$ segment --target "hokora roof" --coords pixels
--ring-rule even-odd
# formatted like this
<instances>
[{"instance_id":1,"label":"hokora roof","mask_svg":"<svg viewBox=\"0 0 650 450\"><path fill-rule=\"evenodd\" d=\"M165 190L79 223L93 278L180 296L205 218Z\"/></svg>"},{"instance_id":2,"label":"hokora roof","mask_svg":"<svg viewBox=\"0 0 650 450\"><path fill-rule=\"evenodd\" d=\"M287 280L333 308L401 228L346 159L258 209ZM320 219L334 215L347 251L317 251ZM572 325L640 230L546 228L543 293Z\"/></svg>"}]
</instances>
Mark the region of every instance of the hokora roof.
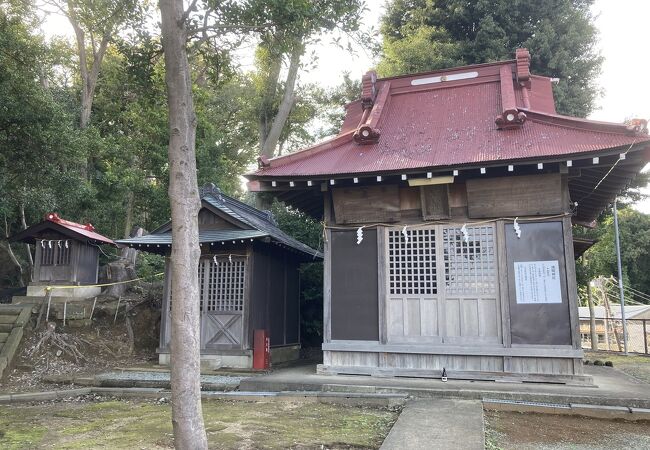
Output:
<instances>
[{"instance_id":1,"label":"hokora roof","mask_svg":"<svg viewBox=\"0 0 650 450\"><path fill-rule=\"evenodd\" d=\"M371 71L364 76L361 99L347 105L345 118L340 134L334 138L304 150L272 159L259 158L260 169L247 175L250 190L261 190L262 181L275 181L274 186L290 182L386 174L473 168L585 158L601 154L643 150L650 139L647 133L647 121L639 120L627 125L593 121L560 115L556 113L551 78L529 74L530 55L526 49L518 49L515 60L462 67L434 72L379 79Z\"/></svg>"},{"instance_id":2,"label":"hokora roof","mask_svg":"<svg viewBox=\"0 0 650 450\"><path fill-rule=\"evenodd\" d=\"M242 241L266 238L275 243L294 250L311 259L322 259L322 254L288 235L278 228L271 213L267 211L261 211L224 194L214 185L207 185L201 189L201 200L204 205L215 209L227 215L243 227L234 229L218 230L199 230L199 243L204 244L226 242L238 243ZM163 248L172 245L171 230L171 222L168 222L148 235L120 240L117 243L139 248Z\"/></svg>"},{"instance_id":3,"label":"hokora roof","mask_svg":"<svg viewBox=\"0 0 650 450\"><path fill-rule=\"evenodd\" d=\"M43 221L26 229L21 232L14 235L9 239L12 241L20 241L30 243L34 243L37 237L40 233L49 229L56 231L74 239L95 244L103 244L116 245L114 241L96 232L94 227L91 223L81 224L60 218L57 213L47 213Z\"/></svg>"}]
</instances>

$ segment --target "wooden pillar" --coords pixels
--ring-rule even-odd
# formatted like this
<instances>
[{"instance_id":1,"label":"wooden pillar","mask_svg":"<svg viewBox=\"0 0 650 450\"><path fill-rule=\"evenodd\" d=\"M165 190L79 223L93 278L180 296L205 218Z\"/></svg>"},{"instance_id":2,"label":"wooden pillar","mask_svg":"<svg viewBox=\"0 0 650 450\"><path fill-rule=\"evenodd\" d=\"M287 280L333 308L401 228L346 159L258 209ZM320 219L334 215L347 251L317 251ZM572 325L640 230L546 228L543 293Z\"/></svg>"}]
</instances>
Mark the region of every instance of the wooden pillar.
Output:
<instances>
[{"instance_id":1,"label":"wooden pillar","mask_svg":"<svg viewBox=\"0 0 650 450\"><path fill-rule=\"evenodd\" d=\"M505 348L511 348L511 343L510 314L509 308L510 304L508 280L508 272L506 246L505 229L506 225L504 221L500 220L496 222L496 239L497 265L499 285L499 297L501 316L501 327L502 343ZM506 355L503 359L504 372L512 372L512 366L511 364L512 358Z\"/></svg>"},{"instance_id":2,"label":"wooden pillar","mask_svg":"<svg viewBox=\"0 0 650 450\"><path fill-rule=\"evenodd\" d=\"M387 343L387 321L386 317L387 295L387 269L388 271L386 260L386 228L382 226L378 226L377 229L378 280L378 299L379 341L382 345Z\"/></svg>"},{"instance_id":3,"label":"wooden pillar","mask_svg":"<svg viewBox=\"0 0 650 450\"><path fill-rule=\"evenodd\" d=\"M569 310L569 316L571 328L571 338L573 349L581 349L581 339L579 326L577 284L573 243L571 217L563 217L563 232L565 252L565 263L567 287L567 294ZM582 361L576 358L573 360L574 374L582 374L583 370Z\"/></svg>"},{"instance_id":4,"label":"wooden pillar","mask_svg":"<svg viewBox=\"0 0 650 450\"><path fill-rule=\"evenodd\" d=\"M324 259L323 266L324 270L323 279L323 328L323 339L325 344L331 342L331 257L331 230L324 228ZM323 192L324 210L324 223L326 227L332 223L331 200L326 183L321 183L321 192Z\"/></svg>"}]
</instances>

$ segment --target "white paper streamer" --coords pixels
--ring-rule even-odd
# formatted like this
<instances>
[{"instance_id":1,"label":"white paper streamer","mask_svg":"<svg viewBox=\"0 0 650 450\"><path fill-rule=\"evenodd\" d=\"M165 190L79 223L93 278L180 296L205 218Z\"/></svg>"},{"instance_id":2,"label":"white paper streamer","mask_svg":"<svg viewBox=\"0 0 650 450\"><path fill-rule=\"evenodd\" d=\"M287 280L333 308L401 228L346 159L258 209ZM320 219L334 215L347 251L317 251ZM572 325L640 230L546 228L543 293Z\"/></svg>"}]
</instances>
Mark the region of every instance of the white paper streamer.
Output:
<instances>
[{"instance_id":1,"label":"white paper streamer","mask_svg":"<svg viewBox=\"0 0 650 450\"><path fill-rule=\"evenodd\" d=\"M521 229L518 223L518 218L517 216L514 220L513 227L516 234L519 239L521 236Z\"/></svg>"},{"instance_id":2,"label":"white paper streamer","mask_svg":"<svg viewBox=\"0 0 650 450\"><path fill-rule=\"evenodd\" d=\"M359 227L357 230L356 235L357 233L357 245L359 245L363 240L363 227Z\"/></svg>"},{"instance_id":3,"label":"white paper streamer","mask_svg":"<svg viewBox=\"0 0 650 450\"><path fill-rule=\"evenodd\" d=\"M409 242L409 238L407 230L407 226L405 225L402 230L402 233L404 237L405 242L407 243Z\"/></svg>"},{"instance_id":4,"label":"white paper streamer","mask_svg":"<svg viewBox=\"0 0 650 450\"><path fill-rule=\"evenodd\" d=\"M466 224L463 224L462 228L461 226L461 232L463 236L463 240L464 240L466 244L469 244L469 236Z\"/></svg>"}]
</instances>

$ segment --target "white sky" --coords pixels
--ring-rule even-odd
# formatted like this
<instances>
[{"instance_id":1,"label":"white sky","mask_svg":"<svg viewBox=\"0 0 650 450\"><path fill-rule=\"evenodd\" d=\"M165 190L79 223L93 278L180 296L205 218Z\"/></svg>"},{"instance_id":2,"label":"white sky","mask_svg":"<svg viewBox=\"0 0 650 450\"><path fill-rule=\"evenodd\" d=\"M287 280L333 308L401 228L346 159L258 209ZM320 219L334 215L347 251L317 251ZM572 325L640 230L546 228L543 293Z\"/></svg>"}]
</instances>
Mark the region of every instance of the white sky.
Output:
<instances>
[{"instance_id":1,"label":"white sky","mask_svg":"<svg viewBox=\"0 0 650 450\"><path fill-rule=\"evenodd\" d=\"M603 91L603 95L599 100L597 109L589 118L602 121L620 122L632 117L650 119L650 91L646 82L647 75L650 64L646 55L645 45L647 38L648 19L650 15L650 0L596 0L593 10L600 33L599 48L605 59L598 82ZM370 54L362 49L357 48L355 54L350 54L346 51L327 44L329 39L323 39L317 50L319 56L316 68L300 75L299 82L316 83L324 87L333 87L340 83L346 71L358 78L374 64ZM45 22L44 31L47 36L60 35L72 37L72 31L68 23L62 18L53 15ZM379 20L383 10L384 0L367 0L369 12L365 15L365 27L377 30L379 26ZM641 211L650 214L650 199L635 206ZM246 68L252 62L250 54L242 62ZM650 194L650 186L646 191Z\"/></svg>"}]
</instances>

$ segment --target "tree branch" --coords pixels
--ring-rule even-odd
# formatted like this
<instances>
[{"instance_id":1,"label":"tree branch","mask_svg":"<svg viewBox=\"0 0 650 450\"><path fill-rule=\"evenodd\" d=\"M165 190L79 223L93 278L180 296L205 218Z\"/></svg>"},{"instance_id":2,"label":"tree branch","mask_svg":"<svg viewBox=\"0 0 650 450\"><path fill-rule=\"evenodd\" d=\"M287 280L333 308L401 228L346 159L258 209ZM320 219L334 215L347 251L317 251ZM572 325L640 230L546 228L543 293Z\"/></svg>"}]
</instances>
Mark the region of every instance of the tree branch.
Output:
<instances>
[{"instance_id":1,"label":"tree branch","mask_svg":"<svg viewBox=\"0 0 650 450\"><path fill-rule=\"evenodd\" d=\"M193 0L189 7L184 11L179 21L179 26L183 27L191 12L195 7L198 0Z\"/></svg>"},{"instance_id":2,"label":"tree branch","mask_svg":"<svg viewBox=\"0 0 650 450\"><path fill-rule=\"evenodd\" d=\"M301 57L304 51L304 47L302 43L296 43L291 54L289 70L285 84L284 94L276 115L261 150L262 155L269 157L273 157L276 147L283 129L291 111L295 98L295 86Z\"/></svg>"}]
</instances>

